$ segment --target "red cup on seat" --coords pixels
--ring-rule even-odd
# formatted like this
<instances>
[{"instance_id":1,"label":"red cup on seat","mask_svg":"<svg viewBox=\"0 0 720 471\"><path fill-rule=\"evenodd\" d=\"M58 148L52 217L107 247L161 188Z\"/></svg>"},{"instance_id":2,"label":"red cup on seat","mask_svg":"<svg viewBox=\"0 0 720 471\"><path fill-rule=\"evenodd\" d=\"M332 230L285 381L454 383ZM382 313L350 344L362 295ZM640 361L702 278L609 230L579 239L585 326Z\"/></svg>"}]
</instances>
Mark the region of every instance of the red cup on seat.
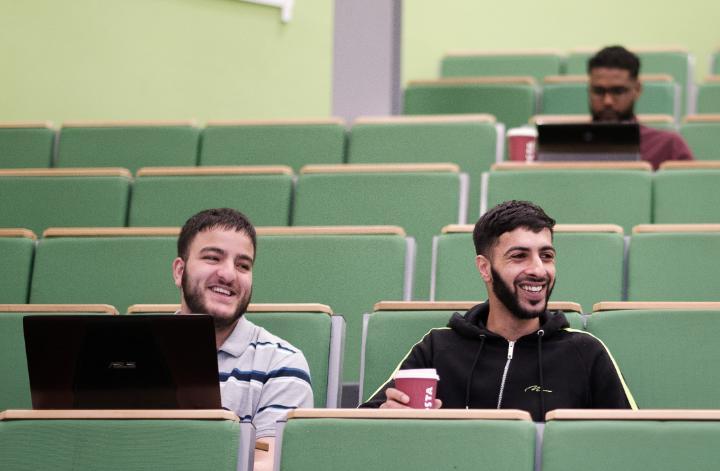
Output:
<instances>
[{"instance_id":1,"label":"red cup on seat","mask_svg":"<svg viewBox=\"0 0 720 471\"><path fill-rule=\"evenodd\" d=\"M507 132L507 142L509 153L508 153L510 161L525 161L527 162L535 160L535 146L537 138L537 130L533 127L519 127L510 129Z\"/></svg>"}]
</instances>

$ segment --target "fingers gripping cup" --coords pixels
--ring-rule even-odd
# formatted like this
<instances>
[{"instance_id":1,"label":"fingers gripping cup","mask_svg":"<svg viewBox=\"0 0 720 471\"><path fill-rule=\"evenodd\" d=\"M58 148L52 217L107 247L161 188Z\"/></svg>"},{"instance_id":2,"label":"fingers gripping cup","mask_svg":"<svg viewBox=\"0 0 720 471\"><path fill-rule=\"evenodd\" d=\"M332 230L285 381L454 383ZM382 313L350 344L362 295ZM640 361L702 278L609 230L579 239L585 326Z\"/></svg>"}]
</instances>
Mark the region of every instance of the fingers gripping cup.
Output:
<instances>
[{"instance_id":1,"label":"fingers gripping cup","mask_svg":"<svg viewBox=\"0 0 720 471\"><path fill-rule=\"evenodd\" d=\"M410 400L407 405L412 408L421 409L429 409L433 408L436 396L437 384L439 378L435 369L417 369L399 370L395 375L394 379L396 388L409 396Z\"/></svg>"},{"instance_id":2,"label":"fingers gripping cup","mask_svg":"<svg viewBox=\"0 0 720 471\"><path fill-rule=\"evenodd\" d=\"M535 157L535 146L537 138L537 130L533 127L520 127L507 130L508 154L510 161L533 161Z\"/></svg>"}]
</instances>

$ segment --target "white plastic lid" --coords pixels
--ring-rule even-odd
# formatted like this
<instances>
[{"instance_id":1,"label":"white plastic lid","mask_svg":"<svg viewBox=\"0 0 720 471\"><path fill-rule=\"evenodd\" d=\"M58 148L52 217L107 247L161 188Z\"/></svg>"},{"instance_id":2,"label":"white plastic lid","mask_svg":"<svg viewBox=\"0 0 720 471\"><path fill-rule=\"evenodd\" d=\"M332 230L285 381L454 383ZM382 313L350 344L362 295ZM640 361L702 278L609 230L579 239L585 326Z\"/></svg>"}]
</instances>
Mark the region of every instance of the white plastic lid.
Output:
<instances>
[{"instance_id":1,"label":"white plastic lid","mask_svg":"<svg viewBox=\"0 0 720 471\"><path fill-rule=\"evenodd\" d=\"M534 127L526 126L520 127L512 128L507 131L507 137L523 136L524 137L537 137L537 129Z\"/></svg>"},{"instance_id":2,"label":"white plastic lid","mask_svg":"<svg viewBox=\"0 0 720 471\"><path fill-rule=\"evenodd\" d=\"M411 369L401 370L397 371L394 377L396 379L404 379L413 378L430 379L439 380L436 369L432 368L425 369Z\"/></svg>"}]
</instances>

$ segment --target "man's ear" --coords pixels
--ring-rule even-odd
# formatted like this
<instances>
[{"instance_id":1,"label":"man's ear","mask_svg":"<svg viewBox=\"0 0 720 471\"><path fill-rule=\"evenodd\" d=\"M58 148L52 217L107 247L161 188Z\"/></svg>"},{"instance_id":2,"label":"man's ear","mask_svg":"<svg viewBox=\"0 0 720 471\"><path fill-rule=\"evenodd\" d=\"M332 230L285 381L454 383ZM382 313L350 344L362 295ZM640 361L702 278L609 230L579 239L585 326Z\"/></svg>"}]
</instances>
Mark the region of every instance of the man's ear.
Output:
<instances>
[{"instance_id":1,"label":"man's ear","mask_svg":"<svg viewBox=\"0 0 720 471\"><path fill-rule=\"evenodd\" d=\"M477 255L475 261L477 269L480 274L482 278L486 283L490 283L492 280L491 268L491 264L489 259L482 255Z\"/></svg>"},{"instance_id":2,"label":"man's ear","mask_svg":"<svg viewBox=\"0 0 720 471\"><path fill-rule=\"evenodd\" d=\"M642 93L643 89L642 82L638 79L636 82L636 99L639 98Z\"/></svg>"},{"instance_id":3,"label":"man's ear","mask_svg":"<svg viewBox=\"0 0 720 471\"><path fill-rule=\"evenodd\" d=\"M182 279L185 267L185 262L179 257L174 259L172 266L172 270L174 282L178 288L182 288Z\"/></svg>"}]
</instances>

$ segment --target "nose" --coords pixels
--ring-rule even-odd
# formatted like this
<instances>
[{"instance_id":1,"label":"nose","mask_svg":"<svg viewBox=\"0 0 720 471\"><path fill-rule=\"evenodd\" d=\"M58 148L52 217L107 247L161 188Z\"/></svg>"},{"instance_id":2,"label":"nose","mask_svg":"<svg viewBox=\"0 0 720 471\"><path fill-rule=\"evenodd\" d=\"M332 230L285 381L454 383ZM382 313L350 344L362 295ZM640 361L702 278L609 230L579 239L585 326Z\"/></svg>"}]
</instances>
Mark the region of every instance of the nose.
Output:
<instances>
[{"instance_id":1,"label":"nose","mask_svg":"<svg viewBox=\"0 0 720 471\"><path fill-rule=\"evenodd\" d=\"M613 105L614 101L614 99L611 93L605 93L602 98L603 98L603 103L606 107L610 107Z\"/></svg>"},{"instance_id":2,"label":"nose","mask_svg":"<svg viewBox=\"0 0 720 471\"><path fill-rule=\"evenodd\" d=\"M217 265L216 273L219 279L224 282L230 283L234 280L236 273L234 264L232 260L227 260Z\"/></svg>"},{"instance_id":3,"label":"nose","mask_svg":"<svg viewBox=\"0 0 720 471\"><path fill-rule=\"evenodd\" d=\"M542 260L538 254L530 258L530 262L528 266L525 270L527 274L535 276L542 278L546 276L546 271Z\"/></svg>"}]
</instances>

